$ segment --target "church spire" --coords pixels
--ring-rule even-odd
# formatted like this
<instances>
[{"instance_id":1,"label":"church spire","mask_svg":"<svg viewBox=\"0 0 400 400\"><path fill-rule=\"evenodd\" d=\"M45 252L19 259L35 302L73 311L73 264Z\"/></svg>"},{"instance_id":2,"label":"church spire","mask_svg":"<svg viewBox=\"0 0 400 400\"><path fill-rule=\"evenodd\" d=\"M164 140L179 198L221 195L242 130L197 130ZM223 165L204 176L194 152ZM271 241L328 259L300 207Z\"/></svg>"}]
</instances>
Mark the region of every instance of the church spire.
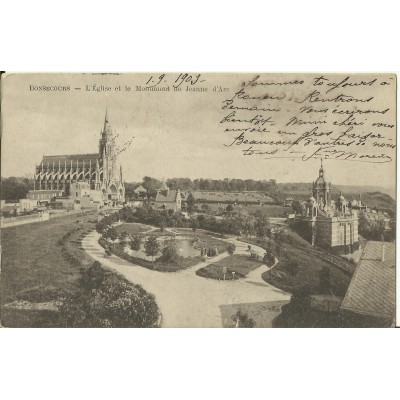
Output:
<instances>
[{"instance_id":1,"label":"church spire","mask_svg":"<svg viewBox=\"0 0 400 400\"><path fill-rule=\"evenodd\" d=\"M108 109L106 108L105 116L104 125L104 131L105 133L108 123Z\"/></svg>"}]
</instances>

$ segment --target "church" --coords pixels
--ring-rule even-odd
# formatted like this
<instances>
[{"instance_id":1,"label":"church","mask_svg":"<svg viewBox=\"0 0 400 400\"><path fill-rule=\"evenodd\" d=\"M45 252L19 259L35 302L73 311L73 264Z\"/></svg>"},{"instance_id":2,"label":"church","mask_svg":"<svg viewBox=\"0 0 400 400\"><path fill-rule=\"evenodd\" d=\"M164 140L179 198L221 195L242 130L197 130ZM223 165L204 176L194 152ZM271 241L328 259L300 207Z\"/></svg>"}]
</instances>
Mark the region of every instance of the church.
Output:
<instances>
[{"instance_id":1,"label":"church","mask_svg":"<svg viewBox=\"0 0 400 400\"><path fill-rule=\"evenodd\" d=\"M161 186L157 191L157 193L154 204L156 209L161 210L172 210L176 212L182 211L181 210L182 197L179 189L175 190L170 190L166 184L164 179Z\"/></svg>"},{"instance_id":2,"label":"church","mask_svg":"<svg viewBox=\"0 0 400 400\"><path fill-rule=\"evenodd\" d=\"M28 198L38 198L44 192L54 192L56 196L67 196L77 201L80 197L85 196L89 197L96 202L109 205L121 204L125 202L125 188L122 173L122 167L118 168L117 163L118 150L115 142L116 136L109 123L107 111L106 112L103 128L100 133L99 146L98 153L84 154L54 155L43 156L41 163L35 167L34 182L34 190L28 193ZM83 186L85 191L80 191Z\"/></svg>"},{"instance_id":3,"label":"church","mask_svg":"<svg viewBox=\"0 0 400 400\"><path fill-rule=\"evenodd\" d=\"M337 199L331 199L331 184L326 177L324 168L321 159L321 165L318 178L313 183L312 194L304 205L303 210L303 214L300 218L300 220L307 223L310 233L309 238L312 244L322 248L329 249L339 254L345 254L352 253L359 248L358 229L358 213L350 208L341 191Z\"/></svg>"}]
</instances>

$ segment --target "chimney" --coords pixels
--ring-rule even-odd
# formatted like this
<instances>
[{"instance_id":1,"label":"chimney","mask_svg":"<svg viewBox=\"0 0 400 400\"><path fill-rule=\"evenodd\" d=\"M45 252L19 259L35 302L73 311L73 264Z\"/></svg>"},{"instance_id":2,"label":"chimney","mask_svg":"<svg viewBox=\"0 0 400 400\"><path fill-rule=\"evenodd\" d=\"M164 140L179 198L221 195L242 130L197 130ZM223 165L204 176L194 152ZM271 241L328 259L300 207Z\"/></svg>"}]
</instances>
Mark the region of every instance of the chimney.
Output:
<instances>
[{"instance_id":1,"label":"chimney","mask_svg":"<svg viewBox=\"0 0 400 400\"><path fill-rule=\"evenodd\" d=\"M385 260L385 244L382 244L382 252L381 261L384 262Z\"/></svg>"}]
</instances>

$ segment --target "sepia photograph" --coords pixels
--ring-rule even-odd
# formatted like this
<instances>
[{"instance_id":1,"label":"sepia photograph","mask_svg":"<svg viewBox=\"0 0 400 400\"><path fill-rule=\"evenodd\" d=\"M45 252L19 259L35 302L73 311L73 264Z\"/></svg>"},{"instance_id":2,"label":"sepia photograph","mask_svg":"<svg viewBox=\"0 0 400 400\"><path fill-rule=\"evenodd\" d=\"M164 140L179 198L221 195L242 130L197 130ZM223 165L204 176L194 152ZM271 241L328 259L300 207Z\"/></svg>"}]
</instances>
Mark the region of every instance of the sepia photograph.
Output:
<instances>
[{"instance_id":1,"label":"sepia photograph","mask_svg":"<svg viewBox=\"0 0 400 400\"><path fill-rule=\"evenodd\" d=\"M150 73L4 73L1 77L1 327L16 328L395 328L396 250L396 80L395 74L339 73Z\"/></svg>"}]
</instances>

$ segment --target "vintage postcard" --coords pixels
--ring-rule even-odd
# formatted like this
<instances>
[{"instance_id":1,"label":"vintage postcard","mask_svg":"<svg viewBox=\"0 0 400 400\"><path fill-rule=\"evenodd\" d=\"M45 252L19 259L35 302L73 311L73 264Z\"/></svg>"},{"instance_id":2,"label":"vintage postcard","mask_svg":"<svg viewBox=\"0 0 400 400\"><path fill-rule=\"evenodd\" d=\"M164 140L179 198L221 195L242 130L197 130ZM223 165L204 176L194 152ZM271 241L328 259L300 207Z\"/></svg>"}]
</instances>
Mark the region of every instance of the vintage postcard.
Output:
<instances>
[{"instance_id":1,"label":"vintage postcard","mask_svg":"<svg viewBox=\"0 0 400 400\"><path fill-rule=\"evenodd\" d=\"M39 74L4 73L1 77L1 327L195 327L214 328L311 327L395 327L396 155L396 78L395 74L265 73L161 73L131 73Z\"/></svg>"}]
</instances>

